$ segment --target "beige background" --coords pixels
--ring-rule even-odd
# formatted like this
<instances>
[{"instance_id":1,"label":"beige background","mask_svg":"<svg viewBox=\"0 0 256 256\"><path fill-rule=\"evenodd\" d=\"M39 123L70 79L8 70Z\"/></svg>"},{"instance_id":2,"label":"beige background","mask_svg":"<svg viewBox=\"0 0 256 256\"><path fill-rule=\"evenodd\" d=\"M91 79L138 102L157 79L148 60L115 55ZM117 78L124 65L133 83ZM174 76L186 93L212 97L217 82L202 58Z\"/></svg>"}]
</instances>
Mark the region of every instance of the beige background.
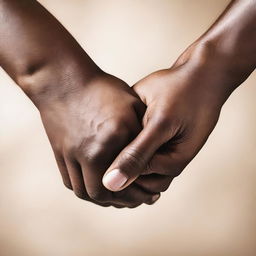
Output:
<instances>
[{"instance_id":1,"label":"beige background","mask_svg":"<svg viewBox=\"0 0 256 256\"><path fill-rule=\"evenodd\" d=\"M0 76L0 221L0 256L7 256L127 256L133 255L146 256L166 255L177 256L256 256L256 103L255 73L234 93L224 107L219 123L203 150L174 183L157 204L151 207L147 206L132 210L119 210L112 208L101 208L80 200L63 186L37 110L2 70ZM168 67L188 44L192 42L210 25L227 4L228 0L104 0L42 0L41 2L58 17L99 65L105 70L118 76L131 84L147 74L158 69Z\"/></svg>"}]
</instances>

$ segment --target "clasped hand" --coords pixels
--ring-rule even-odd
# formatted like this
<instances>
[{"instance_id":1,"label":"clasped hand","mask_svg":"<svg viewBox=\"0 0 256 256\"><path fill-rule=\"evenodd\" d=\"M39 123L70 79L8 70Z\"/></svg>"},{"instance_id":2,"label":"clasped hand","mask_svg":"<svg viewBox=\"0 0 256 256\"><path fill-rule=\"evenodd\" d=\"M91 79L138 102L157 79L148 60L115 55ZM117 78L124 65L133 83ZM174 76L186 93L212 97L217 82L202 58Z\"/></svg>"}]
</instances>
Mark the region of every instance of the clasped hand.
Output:
<instances>
[{"instance_id":1,"label":"clasped hand","mask_svg":"<svg viewBox=\"0 0 256 256\"><path fill-rule=\"evenodd\" d=\"M78 197L103 206L127 207L132 208L144 204L152 204L160 197L160 193L166 190L174 178L181 173L185 167L197 153L203 145L216 124L223 101L219 94L212 94L208 92L213 86L209 81L210 74L205 72L207 67L198 61L185 60L182 56L171 69L156 72L143 79L131 88L124 81L98 70L89 78L84 76L82 69L77 69L75 75L68 81L68 85L62 85L66 89L56 95L53 93L39 96L34 100L40 111L44 125L53 149L65 185L75 193ZM212 83L217 83L216 78Z\"/></svg>"},{"instance_id":2,"label":"clasped hand","mask_svg":"<svg viewBox=\"0 0 256 256\"><path fill-rule=\"evenodd\" d=\"M72 190L78 197L103 206L128 207L132 208L144 204L152 204L158 200L161 192L165 191L175 177L179 175L200 150L217 123L221 108L229 96L255 69L255 25L256 15L254 1L232 1L217 21L181 55L171 68L155 72L139 81L131 88L123 81L101 70L62 25L36 0L12 0L10 1L0 1L0 64L35 104L41 115L43 123L51 144L65 185Z\"/></svg>"}]
</instances>

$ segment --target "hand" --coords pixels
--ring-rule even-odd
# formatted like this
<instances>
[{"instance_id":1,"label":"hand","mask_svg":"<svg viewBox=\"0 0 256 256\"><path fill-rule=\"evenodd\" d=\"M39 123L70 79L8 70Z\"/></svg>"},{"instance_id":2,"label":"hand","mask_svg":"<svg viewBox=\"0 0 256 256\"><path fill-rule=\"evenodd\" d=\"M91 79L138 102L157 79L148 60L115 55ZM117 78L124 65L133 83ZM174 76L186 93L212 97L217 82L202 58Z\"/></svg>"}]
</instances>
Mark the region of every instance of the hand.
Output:
<instances>
[{"instance_id":1,"label":"hand","mask_svg":"<svg viewBox=\"0 0 256 256\"><path fill-rule=\"evenodd\" d=\"M187 164L192 160L202 147L217 123L221 108L231 91L225 85L232 84L223 67L208 56L208 51L202 48L191 46L178 60L171 69L158 71L148 76L137 83L134 87L135 90L147 107L145 115L143 119L143 130L118 156L107 171L103 179L104 186L112 191L119 191L134 183L142 186L147 191L153 193L162 192L167 189L174 177L180 174ZM124 182L118 184L119 179Z\"/></svg>"},{"instance_id":2,"label":"hand","mask_svg":"<svg viewBox=\"0 0 256 256\"><path fill-rule=\"evenodd\" d=\"M159 193L150 193L146 192L139 186L135 184L121 192L115 193L111 192L104 187L101 181L104 172L124 146L125 146L136 136L141 129L141 123L139 120L145 109L144 105L134 91L124 82L113 76L100 72L93 76L90 80L85 82L82 72L65 79L59 78L54 71L53 84L61 84L62 89L58 88L56 92L49 92L49 88L42 90L41 94L32 99L39 108L43 122L54 152L64 183L68 188L72 189L78 197L95 203L104 206L128 207L133 208L143 203L152 204Z\"/></svg>"}]
</instances>

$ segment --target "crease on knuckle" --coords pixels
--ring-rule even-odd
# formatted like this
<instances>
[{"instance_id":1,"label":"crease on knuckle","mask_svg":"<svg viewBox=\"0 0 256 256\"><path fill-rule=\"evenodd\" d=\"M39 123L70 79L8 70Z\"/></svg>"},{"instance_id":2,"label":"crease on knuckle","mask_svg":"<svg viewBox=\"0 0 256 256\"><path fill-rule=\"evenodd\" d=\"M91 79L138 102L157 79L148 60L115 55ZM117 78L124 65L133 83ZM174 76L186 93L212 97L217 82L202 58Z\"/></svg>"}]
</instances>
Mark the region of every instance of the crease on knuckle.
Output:
<instances>
[{"instance_id":1,"label":"crease on knuckle","mask_svg":"<svg viewBox=\"0 0 256 256\"><path fill-rule=\"evenodd\" d=\"M87 154L83 154L83 156L86 160L87 163L93 164L97 164L102 158L104 154L104 152L101 148L100 146L95 146L87 152L85 153Z\"/></svg>"},{"instance_id":2,"label":"crease on knuckle","mask_svg":"<svg viewBox=\"0 0 256 256\"><path fill-rule=\"evenodd\" d=\"M164 111L162 112L158 111L160 112L153 118L153 120L157 125L159 127L163 130L168 130L171 126L171 120L168 113L167 115Z\"/></svg>"},{"instance_id":3,"label":"crease on knuckle","mask_svg":"<svg viewBox=\"0 0 256 256\"><path fill-rule=\"evenodd\" d=\"M136 150L134 149L130 149L125 151L124 152L121 157L121 161L122 161L126 162L127 166L127 168L142 168L147 165L147 164L142 154Z\"/></svg>"},{"instance_id":4,"label":"crease on knuckle","mask_svg":"<svg viewBox=\"0 0 256 256\"><path fill-rule=\"evenodd\" d=\"M119 125L115 128L113 130L113 127L111 128L110 129L102 142L103 145L108 146L113 146L113 143L117 145L119 144L123 144L123 142L128 140L131 136L131 132L125 124L120 124L122 125Z\"/></svg>"},{"instance_id":5,"label":"crease on knuckle","mask_svg":"<svg viewBox=\"0 0 256 256\"><path fill-rule=\"evenodd\" d=\"M80 199L85 200L87 200L87 196L85 192L77 189L75 190L74 191L75 195Z\"/></svg>"},{"instance_id":6,"label":"crease on knuckle","mask_svg":"<svg viewBox=\"0 0 256 256\"><path fill-rule=\"evenodd\" d=\"M65 181L64 179L63 183L66 188L70 190L73 190L73 188L70 182L69 181Z\"/></svg>"},{"instance_id":7,"label":"crease on knuckle","mask_svg":"<svg viewBox=\"0 0 256 256\"><path fill-rule=\"evenodd\" d=\"M149 161L146 165L145 169L143 173L143 175L147 175L150 174L155 173L153 166L153 165L152 161Z\"/></svg>"},{"instance_id":8,"label":"crease on knuckle","mask_svg":"<svg viewBox=\"0 0 256 256\"><path fill-rule=\"evenodd\" d=\"M79 143L77 147L74 147L75 150L79 152L84 152L87 148L87 139L85 138L83 138L80 143Z\"/></svg>"},{"instance_id":9,"label":"crease on knuckle","mask_svg":"<svg viewBox=\"0 0 256 256\"><path fill-rule=\"evenodd\" d=\"M106 202L106 193L100 189L91 189L93 190L89 190L88 193L89 197L93 200L97 201L98 202Z\"/></svg>"},{"instance_id":10,"label":"crease on knuckle","mask_svg":"<svg viewBox=\"0 0 256 256\"><path fill-rule=\"evenodd\" d=\"M83 138L79 141L76 141L68 142L67 145L65 152L66 151L68 156L74 157L75 156L86 155L89 147L91 146L91 143L89 143L87 138Z\"/></svg>"},{"instance_id":11,"label":"crease on knuckle","mask_svg":"<svg viewBox=\"0 0 256 256\"><path fill-rule=\"evenodd\" d=\"M159 187L157 192L165 192L169 187L172 181L172 178L170 181L166 182L163 184L162 185L160 188Z\"/></svg>"}]
</instances>

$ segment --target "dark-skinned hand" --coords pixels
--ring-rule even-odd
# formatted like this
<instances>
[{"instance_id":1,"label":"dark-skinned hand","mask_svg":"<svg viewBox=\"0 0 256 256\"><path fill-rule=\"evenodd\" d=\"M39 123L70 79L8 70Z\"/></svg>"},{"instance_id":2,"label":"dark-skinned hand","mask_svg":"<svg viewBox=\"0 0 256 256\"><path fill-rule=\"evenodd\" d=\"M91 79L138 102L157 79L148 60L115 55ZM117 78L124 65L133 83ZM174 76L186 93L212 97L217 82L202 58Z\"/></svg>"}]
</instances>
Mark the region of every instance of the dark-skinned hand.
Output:
<instances>
[{"instance_id":1,"label":"dark-skinned hand","mask_svg":"<svg viewBox=\"0 0 256 256\"><path fill-rule=\"evenodd\" d=\"M74 193L80 198L105 206L128 207L132 208L144 203L151 204L159 197L158 193L151 193L147 192L138 185L134 184L128 188L118 193L114 193L106 189L101 182L104 172L124 146L125 146L137 135L141 128L141 123L139 117L144 109L144 105L128 85L116 77L101 72L84 83L81 77L76 81L73 79L69 86L69 91L60 96L58 91L58 96L54 96L54 93L41 96L35 100L35 104L38 105L44 125L56 157L57 162L63 178L64 183L68 188L73 189Z\"/></svg>"}]
</instances>

